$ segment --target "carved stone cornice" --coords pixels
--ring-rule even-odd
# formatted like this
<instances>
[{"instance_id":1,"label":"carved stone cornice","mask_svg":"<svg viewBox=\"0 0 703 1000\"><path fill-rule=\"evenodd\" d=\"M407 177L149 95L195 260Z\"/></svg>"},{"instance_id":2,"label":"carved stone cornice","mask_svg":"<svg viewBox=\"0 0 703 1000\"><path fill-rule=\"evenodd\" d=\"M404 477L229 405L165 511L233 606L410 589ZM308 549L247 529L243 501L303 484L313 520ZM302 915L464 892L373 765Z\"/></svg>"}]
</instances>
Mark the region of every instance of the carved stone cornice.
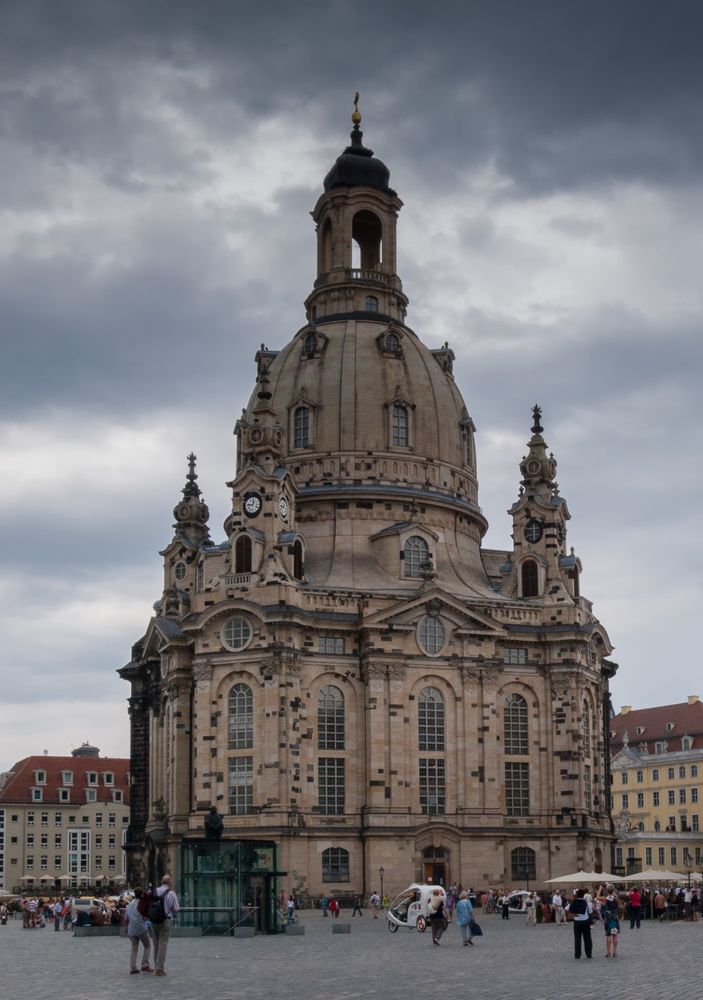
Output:
<instances>
[{"instance_id":1,"label":"carved stone cornice","mask_svg":"<svg viewBox=\"0 0 703 1000\"><path fill-rule=\"evenodd\" d=\"M270 681L283 675L294 676L299 675L302 656L299 650L276 643L269 647L268 654L259 665L259 671L263 682Z\"/></svg>"},{"instance_id":2,"label":"carved stone cornice","mask_svg":"<svg viewBox=\"0 0 703 1000\"><path fill-rule=\"evenodd\" d=\"M193 678L195 682L209 682L212 680L213 670L212 663L208 660L205 661L195 662L193 666Z\"/></svg>"},{"instance_id":3,"label":"carved stone cornice","mask_svg":"<svg viewBox=\"0 0 703 1000\"><path fill-rule=\"evenodd\" d=\"M479 658L460 661L458 667L463 684L482 682L484 687L495 686L504 670L502 660Z\"/></svg>"},{"instance_id":4,"label":"carved stone cornice","mask_svg":"<svg viewBox=\"0 0 703 1000\"><path fill-rule=\"evenodd\" d=\"M190 678L182 677L175 677L169 680L167 687L168 696L173 701L177 701L183 698L189 697L192 689L192 682Z\"/></svg>"},{"instance_id":5,"label":"carved stone cornice","mask_svg":"<svg viewBox=\"0 0 703 1000\"><path fill-rule=\"evenodd\" d=\"M385 679L389 674L389 669L398 666L395 662L391 663L385 661L372 659L367 657L363 657L361 663L361 676L364 681L377 680Z\"/></svg>"},{"instance_id":6,"label":"carved stone cornice","mask_svg":"<svg viewBox=\"0 0 703 1000\"><path fill-rule=\"evenodd\" d=\"M388 676L391 681L398 681L400 682L405 681L407 674L407 667L405 663L390 663L388 666Z\"/></svg>"}]
</instances>

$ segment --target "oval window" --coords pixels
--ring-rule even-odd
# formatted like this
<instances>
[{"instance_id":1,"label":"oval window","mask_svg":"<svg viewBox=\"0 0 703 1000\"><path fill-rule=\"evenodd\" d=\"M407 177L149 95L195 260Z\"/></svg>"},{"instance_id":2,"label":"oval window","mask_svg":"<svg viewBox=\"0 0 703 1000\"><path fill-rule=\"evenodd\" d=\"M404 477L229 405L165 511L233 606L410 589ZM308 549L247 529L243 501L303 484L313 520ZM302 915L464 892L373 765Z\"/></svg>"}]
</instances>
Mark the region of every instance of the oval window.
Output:
<instances>
[{"instance_id":1,"label":"oval window","mask_svg":"<svg viewBox=\"0 0 703 1000\"><path fill-rule=\"evenodd\" d=\"M429 655L436 655L440 653L445 644L445 631L442 622L439 618L430 616L425 616L420 621L418 625L418 642L421 649Z\"/></svg>"},{"instance_id":2,"label":"oval window","mask_svg":"<svg viewBox=\"0 0 703 1000\"><path fill-rule=\"evenodd\" d=\"M175 575L176 579L180 581L184 579L186 575L187 571L187 567L184 561L179 561L175 566Z\"/></svg>"},{"instance_id":3,"label":"oval window","mask_svg":"<svg viewBox=\"0 0 703 1000\"><path fill-rule=\"evenodd\" d=\"M251 625L247 619L242 617L233 617L226 622L223 627L221 633L222 644L228 649L234 651L238 651L246 647L251 640L253 634Z\"/></svg>"}]
</instances>

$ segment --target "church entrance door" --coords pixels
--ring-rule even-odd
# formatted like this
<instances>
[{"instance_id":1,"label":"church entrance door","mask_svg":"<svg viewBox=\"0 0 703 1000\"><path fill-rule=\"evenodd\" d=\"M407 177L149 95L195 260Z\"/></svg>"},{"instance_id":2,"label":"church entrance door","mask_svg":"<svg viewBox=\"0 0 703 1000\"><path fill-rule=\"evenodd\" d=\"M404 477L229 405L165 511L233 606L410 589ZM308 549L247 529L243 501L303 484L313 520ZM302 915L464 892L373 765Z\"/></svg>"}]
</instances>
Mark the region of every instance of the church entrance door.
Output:
<instances>
[{"instance_id":1,"label":"church entrance door","mask_svg":"<svg viewBox=\"0 0 703 1000\"><path fill-rule=\"evenodd\" d=\"M423 881L427 884L440 885L445 886L447 881L447 852L443 847L432 846L424 849L422 853L423 859Z\"/></svg>"}]
</instances>

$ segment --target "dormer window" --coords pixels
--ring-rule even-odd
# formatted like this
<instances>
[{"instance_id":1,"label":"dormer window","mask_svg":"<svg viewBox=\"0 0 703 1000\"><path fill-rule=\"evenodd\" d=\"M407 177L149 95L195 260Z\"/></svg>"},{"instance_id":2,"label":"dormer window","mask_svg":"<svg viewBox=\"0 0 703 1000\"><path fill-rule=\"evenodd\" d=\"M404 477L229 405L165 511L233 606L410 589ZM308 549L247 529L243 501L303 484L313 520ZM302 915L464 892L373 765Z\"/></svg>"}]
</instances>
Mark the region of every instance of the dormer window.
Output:
<instances>
[{"instance_id":1,"label":"dormer window","mask_svg":"<svg viewBox=\"0 0 703 1000\"><path fill-rule=\"evenodd\" d=\"M42 770L37 770L34 772L35 776L35 783L38 785L46 785L46 771Z\"/></svg>"},{"instance_id":2,"label":"dormer window","mask_svg":"<svg viewBox=\"0 0 703 1000\"><path fill-rule=\"evenodd\" d=\"M654 745L654 752L658 754L666 752L666 743L663 741L657 741Z\"/></svg>"},{"instance_id":3,"label":"dormer window","mask_svg":"<svg viewBox=\"0 0 703 1000\"><path fill-rule=\"evenodd\" d=\"M385 350L389 353L396 354L400 352L400 339L396 333L391 332L385 336Z\"/></svg>"},{"instance_id":4,"label":"dormer window","mask_svg":"<svg viewBox=\"0 0 703 1000\"><path fill-rule=\"evenodd\" d=\"M299 449L310 447L311 442L310 425L310 411L308 407L300 406L294 410L294 448Z\"/></svg>"},{"instance_id":5,"label":"dormer window","mask_svg":"<svg viewBox=\"0 0 703 1000\"><path fill-rule=\"evenodd\" d=\"M114 773L110 772L105 772L103 778L104 776L104 781L105 785L110 786L114 785Z\"/></svg>"},{"instance_id":6,"label":"dormer window","mask_svg":"<svg viewBox=\"0 0 703 1000\"><path fill-rule=\"evenodd\" d=\"M365 301L365 311L370 312L378 312L379 304L378 298L374 296L366 296Z\"/></svg>"},{"instance_id":7,"label":"dormer window","mask_svg":"<svg viewBox=\"0 0 703 1000\"><path fill-rule=\"evenodd\" d=\"M692 749L693 743L692 738L688 736L684 736L681 740L681 749L684 751L688 751Z\"/></svg>"},{"instance_id":8,"label":"dormer window","mask_svg":"<svg viewBox=\"0 0 703 1000\"><path fill-rule=\"evenodd\" d=\"M123 802L123 794L122 790L118 789L113 789L112 792L113 802Z\"/></svg>"},{"instance_id":9,"label":"dormer window","mask_svg":"<svg viewBox=\"0 0 703 1000\"><path fill-rule=\"evenodd\" d=\"M97 772L89 771L86 774L86 778L88 785L98 785L98 776Z\"/></svg>"},{"instance_id":10,"label":"dormer window","mask_svg":"<svg viewBox=\"0 0 703 1000\"><path fill-rule=\"evenodd\" d=\"M314 332L310 332L305 336L303 348L303 352L307 357L311 357L315 355L317 348L317 337Z\"/></svg>"},{"instance_id":11,"label":"dormer window","mask_svg":"<svg viewBox=\"0 0 703 1000\"><path fill-rule=\"evenodd\" d=\"M73 771L62 771L61 773L62 785L69 786L73 785Z\"/></svg>"},{"instance_id":12,"label":"dormer window","mask_svg":"<svg viewBox=\"0 0 703 1000\"><path fill-rule=\"evenodd\" d=\"M407 578L420 578L422 574L423 565L429 560L429 548L427 543L421 536L412 536L405 543L402 554L403 560L403 576Z\"/></svg>"},{"instance_id":13,"label":"dormer window","mask_svg":"<svg viewBox=\"0 0 703 1000\"><path fill-rule=\"evenodd\" d=\"M521 574L522 592L521 596L526 598L539 596L539 586L538 567L537 562L533 559L529 559L524 561L521 567Z\"/></svg>"},{"instance_id":14,"label":"dormer window","mask_svg":"<svg viewBox=\"0 0 703 1000\"><path fill-rule=\"evenodd\" d=\"M40 788L31 788L31 800L34 802L41 802L43 799L43 790Z\"/></svg>"},{"instance_id":15,"label":"dormer window","mask_svg":"<svg viewBox=\"0 0 703 1000\"><path fill-rule=\"evenodd\" d=\"M391 445L394 447L408 447L409 443L409 429L408 410L406 406L398 403L393 403L391 410Z\"/></svg>"},{"instance_id":16,"label":"dormer window","mask_svg":"<svg viewBox=\"0 0 703 1000\"><path fill-rule=\"evenodd\" d=\"M235 574L242 574L250 573L252 570L252 542L250 536L246 534L242 534L237 539L235 543Z\"/></svg>"},{"instance_id":17,"label":"dormer window","mask_svg":"<svg viewBox=\"0 0 703 1000\"><path fill-rule=\"evenodd\" d=\"M675 723L670 722L666 724L666 731L669 732L673 731L675 727Z\"/></svg>"},{"instance_id":18,"label":"dormer window","mask_svg":"<svg viewBox=\"0 0 703 1000\"><path fill-rule=\"evenodd\" d=\"M89 803L93 803L97 801L97 789L93 788L88 788L85 790L86 802Z\"/></svg>"},{"instance_id":19,"label":"dormer window","mask_svg":"<svg viewBox=\"0 0 703 1000\"><path fill-rule=\"evenodd\" d=\"M643 735L645 731L645 727L638 726L636 730L638 736L639 735Z\"/></svg>"}]
</instances>

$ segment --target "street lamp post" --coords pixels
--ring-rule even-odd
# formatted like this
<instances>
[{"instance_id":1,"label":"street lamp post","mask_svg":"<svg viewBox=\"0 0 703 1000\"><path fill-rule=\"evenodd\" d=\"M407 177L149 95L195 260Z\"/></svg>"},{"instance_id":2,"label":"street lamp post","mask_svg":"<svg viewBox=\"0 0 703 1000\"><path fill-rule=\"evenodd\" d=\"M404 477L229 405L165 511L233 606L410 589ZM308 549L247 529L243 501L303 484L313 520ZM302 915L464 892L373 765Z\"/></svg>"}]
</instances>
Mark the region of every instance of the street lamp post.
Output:
<instances>
[{"instance_id":1,"label":"street lamp post","mask_svg":"<svg viewBox=\"0 0 703 1000\"><path fill-rule=\"evenodd\" d=\"M381 906L383 909L384 891L384 878L385 870L383 866L380 866L378 870L380 882L380 888Z\"/></svg>"},{"instance_id":2,"label":"street lamp post","mask_svg":"<svg viewBox=\"0 0 703 1000\"><path fill-rule=\"evenodd\" d=\"M684 850L684 864L687 869L688 889L690 890L691 886L692 862L692 858L689 851L686 847Z\"/></svg>"}]
</instances>

